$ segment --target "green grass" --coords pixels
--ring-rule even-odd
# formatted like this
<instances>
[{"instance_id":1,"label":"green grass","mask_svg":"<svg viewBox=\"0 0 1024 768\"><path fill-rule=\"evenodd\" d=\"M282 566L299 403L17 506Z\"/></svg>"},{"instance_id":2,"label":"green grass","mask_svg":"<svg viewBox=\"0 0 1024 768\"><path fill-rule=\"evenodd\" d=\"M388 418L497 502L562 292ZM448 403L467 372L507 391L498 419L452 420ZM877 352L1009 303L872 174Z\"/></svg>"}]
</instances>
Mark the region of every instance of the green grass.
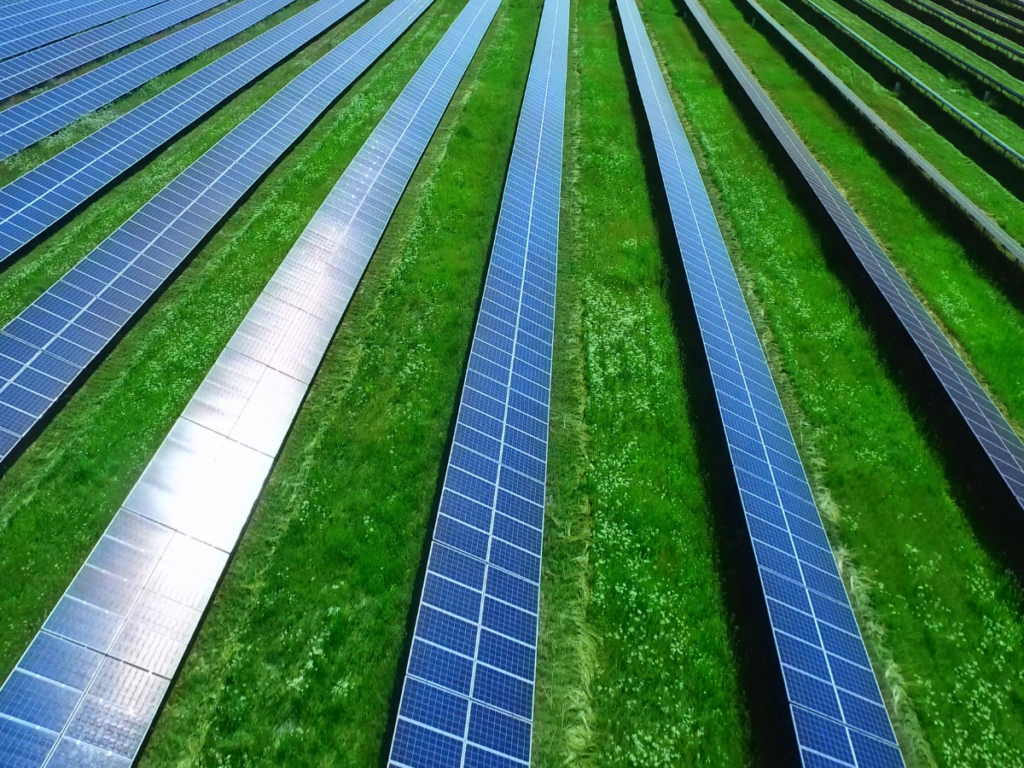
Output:
<instances>
[{"instance_id":1,"label":"green grass","mask_svg":"<svg viewBox=\"0 0 1024 768\"><path fill-rule=\"evenodd\" d=\"M821 508L830 514L829 529L890 705L895 705L897 729L911 765L974 766L1024 766L1024 674L1019 663L1019 647L1024 638L1023 593L1017 583L978 544L962 512L953 501L940 464L884 368L846 290L828 268L820 242L742 120L671 0L645 0L643 13L660 51L725 227L727 238L778 382ZM820 130L830 134L831 167L848 191L859 193L854 171L870 166L846 129L836 121L754 30L748 27L728 0L714 0L705 6L779 104L821 153ZM888 181L884 191L894 212L903 211L902 250L927 247L896 193ZM879 212L870 208L868 219L878 227ZM810 112L821 124L808 130Z\"/></svg>"},{"instance_id":2,"label":"green grass","mask_svg":"<svg viewBox=\"0 0 1024 768\"><path fill-rule=\"evenodd\" d=\"M6 587L0 602L0 676L6 676L87 555L153 453L280 262L353 155L449 23L459 0L444 0L428 10L423 19L347 94L273 171L118 346L0 481L0 582Z\"/></svg>"},{"instance_id":3,"label":"green grass","mask_svg":"<svg viewBox=\"0 0 1024 768\"><path fill-rule=\"evenodd\" d=\"M759 32L749 27L729 0L714 0L705 6L801 137L826 169L949 334L959 343L963 354L1016 423L1024 422L1024 357L1006 354L1006 350L1024 348L1024 319L1010 301L971 261L968 243L958 242L901 188L898 177L885 168L861 142L855 132L818 96Z\"/></svg>"},{"instance_id":4,"label":"green grass","mask_svg":"<svg viewBox=\"0 0 1024 768\"><path fill-rule=\"evenodd\" d=\"M905 13L889 3L878 0L867 0L867 2L933 41L960 58L1019 92L1024 92L1024 83L977 53L918 19ZM946 9L946 13L954 13Z\"/></svg>"},{"instance_id":5,"label":"green grass","mask_svg":"<svg viewBox=\"0 0 1024 768\"><path fill-rule=\"evenodd\" d=\"M405 635L412 595L476 309L541 9L541 0L506 0L389 228L327 358L147 752L143 765L284 765L377 766Z\"/></svg>"},{"instance_id":6,"label":"green grass","mask_svg":"<svg viewBox=\"0 0 1024 768\"><path fill-rule=\"evenodd\" d=\"M762 6L893 128L1009 234L1019 242L1024 242L1024 209L1015 197L905 106L895 94L881 85L781 0L763 0Z\"/></svg>"},{"instance_id":7,"label":"green grass","mask_svg":"<svg viewBox=\"0 0 1024 768\"><path fill-rule=\"evenodd\" d=\"M536 766L742 766L748 764L745 715L740 704L736 666L729 643L730 628L719 588L709 510L700 470L667 283L667 271L648 195L650 180L645 175L610 8L605 0L578 0L573 29L575 45L568 103L569 133L564 180L550 456L534 755Z\"/></svg>"}]
</instances>

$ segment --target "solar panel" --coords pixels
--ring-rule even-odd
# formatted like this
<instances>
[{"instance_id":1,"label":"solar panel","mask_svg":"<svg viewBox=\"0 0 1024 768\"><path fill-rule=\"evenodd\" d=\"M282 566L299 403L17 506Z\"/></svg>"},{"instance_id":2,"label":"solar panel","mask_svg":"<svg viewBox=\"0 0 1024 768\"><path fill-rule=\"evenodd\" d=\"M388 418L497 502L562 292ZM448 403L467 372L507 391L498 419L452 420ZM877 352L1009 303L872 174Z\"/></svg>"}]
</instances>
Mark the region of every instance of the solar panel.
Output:
<instances>
[{"instance_id":1,"label":"solar panel","mask_svg":"<svg viewBox=\"0 0 1024 768\"><path fill-rule=\"evenodd\" d=\"M6 457L91 363L101 356L114 337L129 324L195 248L262 175L423 10L422 5L397 0L294 79L171 182L69 272L0 331L0 459Z\"/></svg>"},{"instance_id":2,"label":"solar panel","mask_svg":"<svg viewBox=\"0 0 1024 768\"><path fill-rule=\"evenodd\" d=\"M967 427L1016 502L1018 511L1024 508L1024 445L990 397L968 368L944 333L856 213L715 27L696 0L683 0L704 32L791 161L835 224L882 299L916 346L931 371L956 408Z\"/></svg>"},{"instance_id":3,"label":"solar panel","mask_svg":"<svg viewBox=\"0 0 1024 768\"><path fill-rule=\"evenodd\" d=\"M0 690L0 764L26 766L129 766L155 715L263 485L321 359L395 207L485 33L501 0L471 0L365 143L255 303L40 632ZM384 12L393 27L407 26L432 0L400 0Z\"/></svg>"},{"instance_id":4,"label":"solar panel","mask_svg":"<svg viewBox=\"0 0 1024 768\"><path fill-rule=\"evenodd\" d=\"M293 0L244 0L220 13L86 73L76 78L0 112L0 159L7 157L140 86L157 76L243 31L289 4ZM243 61L261 51L289 29L295 30L295 23L286 29L281 25L237 49L173 86L176 97L184 101L190 94L210 85Z\"/></svg>"},{"instance_id":5,"label":"solar panel","mask_svg":"<svg viewBox=\"0 0 1024 768\"><path fill-rule=\"evenodd\" d=\"M854 766L861 768L904 768L896 739L762 349L695 160L659 68L634 0L616 0L629 52L651 133L711 376L731 462L757 566L801 758L805 767Z\"/></svg>"},{"instance_id":6,"label":"solar panel","mask_svg":"<svg viewBox=\"0 0 1024 768\"><path fill-rule=\"evenodd\" d=\"M547 443L570 0L545 0L501 207L427 563L389 757L389 766L413 768L428 766L527 766L530 761L546 473Z\"/></svg>"},{"instance_id":7,"label":"solar panel","mask_svg":"<svg viewBox=\"0 0 1024 768\"><path fill-rule=\"evenodd\" d=\"M169 0L161 4L82 33L30 51L0 63L0 100L16 94L170 27L222 4L226 0Z\"/></svg>"},{"instance_id":8,"label":"solar panel","mask_svg":"<svg viewBox=\"0 0 1024 768\"><path fill-rule=\"evenodd\" d=\"M763 20L836 91L857 112L888 142L935 187L971 220L974 225L999 247L1024 265L1024 248L1012 238L978 206L969 199L880 117L841 80L798 41L754 0L745 0L751 9Z\"/></svg>"},{"instance_id":9,"label":"solar panel","mask_svg":"<svg viewBox=\"0 0 1024 768\"><path fill-rule=\"evenodd\" d=\"M263 73L344 17L366 0L320 0L315 4L193 74L0 189L0 261L8 258L155 150ZM253 13L266 14L292 0L250 0L263 4Z\"/></svg>"},{"instance_id":10,"label":"solar panel","mask_svg":"<svg viewBox=\"0 0 1024 768\"><path fill-rule=\"evenodd\" d=\"M10 18L0 31L0 59L10 57L114 19L133 13L157 4L163 0L95 0L83 3L72 0L50 6L37 12L27 11L15 18Z\"/></svg>"}]
</instances>

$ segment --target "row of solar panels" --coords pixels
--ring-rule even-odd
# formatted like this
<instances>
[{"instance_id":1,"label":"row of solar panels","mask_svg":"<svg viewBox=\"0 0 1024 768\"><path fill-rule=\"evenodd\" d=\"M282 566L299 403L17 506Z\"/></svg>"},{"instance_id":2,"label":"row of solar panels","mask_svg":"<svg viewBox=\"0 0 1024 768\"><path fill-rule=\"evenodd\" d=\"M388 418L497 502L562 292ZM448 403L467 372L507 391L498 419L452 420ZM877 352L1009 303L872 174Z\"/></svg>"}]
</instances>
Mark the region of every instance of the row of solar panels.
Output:
<instances>
[{"instance_id":1,"label":"row of solar panels","mask_svg":"<svg viewBox=\"0 0 1024 768\"><path fill-rule=\"evenodd\" d=\"M1024 155L1002 140L965 112L959 109L940 94L869 42L834 15L812 0L796 0L798 7L808 9L816 19L823 20L847 40L851 41L894 76L898 82L905 83L975 136L983 149L1009 162L987 163L985 169L1012 192L1019 196L1023 195L1019 181L1020 174L1024 167ZM922 112L922 119L929 120L931 115ZM968 147L964 147L965 154L971 154ZM942 126L932 122L938 129ZM888 88L891 83L884 83Z\"/></svg>"},{"instance_id":2,"label":"row of solar panels","mask_svg":"<svg viewBox=\"0 0 1024 768\"><path fill-rule=\"evenodd\" d=\"M1024 52L997 36L989 34L954 14L947 12L932 4L924 3L919 0L891 0L892 4L904 12L922 21L940 33L958 41L966 47L1019 78L1024 74ZM1014 30L1003 30L1004 35L1014 36Z\"/></svg>"},{"instance_id":3,"label":"row of solar panels","mask_svg":"<svg viewBox=\"0 0 1024 768\"><path fill-rule=\"evenodd\" d=\"M500 0L471 0L365 143L265 289L134 488L122 508L0 692L0 764L16 766L66 765L127 766L133 761L262 486L335 329L399 199L500 4ZM429 6L431 0L397 0L296 79L250 118L264 131L254 148L263 162L280 153Z\"/></svg>"},{"instance_id":4,"label":"row of solar panels","mask_svg":"<svg viewBox=\"0 0 1024 768\"><path fill-rule=\"evenodd\" d=\"M919 153L788 31L754 0L744 0L757 17L764 21L795 55L804 61L858 114L932 186L953 204L968 222L1001 250L1024 265L1024 248L1008 234L983 210L966 196L948 179Z\"/></svg>"},{"instance_id":5,"label":"row of solar panels","mask_svg":"<svg viewBox=\"0 0 1024 768\"><path fill-rule=\"evenodd\" d=\"M139 41L214 8L226 0L170 0L140 12L22 54L0 62L0 100L16 94Z\"/></svg>"},{"instance_id":6,"label":"row of solar panels","mask_svg":"<svg viewBox=\"0 0 1024 768\"><path fill-rule=\"evenodd\" d=\"M569 5L563 0L546 8L521 118L447 473L391 755L393 765L454 764L486 765L523 763L529 758L545 472L547 407L550 376L562 126ZM330 238L347 237L363 245L362 267L377 242L329 208L365 198L368 180L380 178L356 160L292 254L300 264L286 263L231 343L25 658L30 665L8 682L20 703L43 700L40 659L56 655L51 667L62 670L79 651L58 643L82 642L98 654L81 662L94 676L68 695L65 710L43 707L33 716L54 719L32 731L44 761L103 746L104 729L91 728L77 714L83 702L105 702L124 662L141 663L150 673L147 704L134 713L132 737L118 745L122 758L132 756L180 658L181 646L196 626L223 558L198 546L231 551L269 467L315 367L309 359L295 361L295 350L319 357L331 335L322 325L337 320L361 270L336 264L345 274L319 291L295 284L296 268L309 270L311 257L331 253ZM104 622L82 620L83 606L111 607L110 585L96 585L95 571L123 579L113 591L134 596ZM130 569L109 552L133 543L150 555L147 568ZM382 230L379 210L391 211L405 182L385 185L392 199L374 200L367 213ZM367 143L375 159L394 156L373 139L404 134L384 126ZM166 636L153 627L175 625L178 642L168 652ZM183 583L200 585L184 592L193 601L169 606ZM213 476L222 492L199 504ZM300 310L334 298L311 317L297 316ZM195 558L206 566L202 573L179 573ZM151 244L127 241L117 244L144 253ZM203 188L190 187L179 192L200 202ZM162 641L163 655L147 646ZM431 132L420 131L421 148Z\"/></svg>"},{"instance_id":7,"label":"row of solar panels","mask_svg":"<svg viewBox=\"0 0 1024 768\"><path fill-rule=\"evenodd\" d=\"M374 246L500 0L473 0L414 80L364 147L240 329L29 652L0 694L0 740L27 738L50 764L105 738L76 719L85 703L139 720L119 753L122 760L133 755L225 561L221 554L231 551L324 350ZM540 31L457 423L392 751L395 765L457 753L469 764L516 764L528 759L553 312L567 4L563 0L549 0ZM672 210L765 594L799 743L809 766L826 754L856 766L902 764L784 416L688 147L631 0L619 5ZM97 356L245 191L330 103L426 6L404 1L393 5L303 74L201 158L0 334L5 365L0 417L17 439ZM156 677L145 708L110 705L125 661ZM75 658L84 663L76 685L58 678ZM214 476L222 489L213 507L200 503ZM62 696L48 694L42 669L50 670ZM27 721L3 709L20 705Z\"/></svg>"},{"instance_id":8,"label":"row of solar panels","mask_svg":"<svg viewBox=\"0 0 1024 768\"><path fill-rule=\"evenodd\" d=\"M117 18L137 12L159 3L162 0L88 0L84 3L77 0L65 0L61 2L49 4L39 8L27 8L21 11L15 10L6 16L4 25L0 30L0 59L4 59L74 34Z\"/></svg>"},{"instance_id":9,"label":"row of solar panels","mask_svg":"<svg viewBox=\"0 0 1024 768\"><path fill-rule=\"evenodd\" d=\"M999 97L1010 110L1015 119L1021 120L1021 110L1024 106L1024 95L999 79L970 63L941 44L915 29L880 7L865 0L852 0L858 11L859 15L882 32L889 35L915 52L922 53L926 59L936 54L953 65L957 70L980 87L983 98L986 91L992 96Z\"/></svg>"},{"instance_id":10,"label":"row of solar panels","mask_svg":"<svg viewBox=\"0 0 1024 768\"><path fill-rule=\"evenodd\" d=\"M550 398L564 114L567 76L570 0L546 0L522 106L467 369L426 568L389 757L389 766L408 768L427 766L528 766L531 752Z\"/></svg>"}]
</instances>

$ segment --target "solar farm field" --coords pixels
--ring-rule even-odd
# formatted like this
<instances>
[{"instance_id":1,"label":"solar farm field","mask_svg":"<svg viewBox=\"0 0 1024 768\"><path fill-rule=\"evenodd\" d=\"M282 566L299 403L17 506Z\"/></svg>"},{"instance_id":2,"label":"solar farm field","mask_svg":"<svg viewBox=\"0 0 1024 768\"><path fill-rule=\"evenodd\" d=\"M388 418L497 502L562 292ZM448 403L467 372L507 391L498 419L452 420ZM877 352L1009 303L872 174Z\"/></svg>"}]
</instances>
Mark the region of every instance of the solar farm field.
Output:
<instances>
[{"instance_id":1,"label":"solar farm field","mask_svg":"<svg viewBox=\"0 0 1024 768\"><path fill-rule=\"evenodd\" d=\"M686 766L836 768L1024 768L1024 275L1024 14L1014 0L398 0L7 0L0 16L0 768L267 765L414 768Z\"/></svg>"}]
</instances>

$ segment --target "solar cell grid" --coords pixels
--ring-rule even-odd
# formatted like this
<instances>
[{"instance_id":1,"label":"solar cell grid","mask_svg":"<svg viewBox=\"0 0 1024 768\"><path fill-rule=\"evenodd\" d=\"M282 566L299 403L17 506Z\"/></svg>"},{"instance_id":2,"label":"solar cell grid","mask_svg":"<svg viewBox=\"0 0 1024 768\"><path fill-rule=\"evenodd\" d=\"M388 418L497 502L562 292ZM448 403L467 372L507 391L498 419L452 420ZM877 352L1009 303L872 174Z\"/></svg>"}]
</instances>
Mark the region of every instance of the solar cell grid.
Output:
<instances>
[{"instance_id":1,"label":"solar cell grid","mask_svg":"<svg viewBox=\"0 0 1024 768\"><path fill-rule=\"evenodd\" d=\"M26 10L9 19L0 31L0 59L8 58L59 39L158 4L161 0L97 0L83 3L67 0L38 10Z\"/></svg>"},{"instance_id":2,"label":"solar cell grid","mask_svg":"<svg viewBox=\"0 0 1024 768\"><path fill-rule=\"evenodd\" d=\"M821 765L825 757L847 766L889 768L903 767L903 761L867 656L760 344L696 163L674 107L634 0L616 0L634 71L650 129L712 379L730 457L767 607L801 758L806 767Z\"/></svg>"},{"instance_id":3,"label":"solar cell grid","mask_svg":"<svg viewBox=\"0 0 1024 768\"><path fill-rule=\"evenodd\" d=\"M227 0L168 0L168 1L135 14L25 53L0 63L0 100L14 95L101 57L212 9Z\"/></svg>"},{"instance_id":4,"label":"solar cell grid","mask_svg":"<svg viewBox=\"0 0 1024 768\"><path fill-rule=\"evenodd\" d=\"M520 117L446 472L390 753L391 766L526 765L530 759L546 458L547 420L551 366L561 164L569 18L569 0L546 0Z\"/></svg>"},{"instance_id":5,"label":"solar cell grid","mask_svg":"<svg viewBox=\"0 0 1024 768\"><path fill-rule=\"evenodd\" d=\"M0 192L0 261L6 259L135 164L234 93L345 16L366 0L322 0L193 74L4 187ZM247 0L235 8L251 3L231 25L239 30L281 8L293 0Z\"/></svg>"},{"instance_id":6,"label":"solar cell grid","mask_svg":"<svg viewBox=\"0 0 1024 768\"><path fill-rule=\"evenodd\" d=\"M141 48L58 86L0 112L0 159L11 155L171 69L252 26L288 5L294 0L244 0L230 8ZM168 92L184 102L204 89L224 87L219 81L242 61L272 47L279 39L299 28L294 25L286 27L284 22L200 70L135 110L135 114L157 119L166 106ZM58 167L54 172L54 179L62 178ZM305 20L316 17L316 13L306 13ZM44 178L40 183L49 186Z\"/></svg>"},{"instance_id":7,"label":"solar cell grid","mask_svg":"<svg viewBox=\"0 0 1024 768\"><path fill-rule=\"evenodd\" d=\"M297 77L177 177L60 280L0 332L0 457L6 456L78 376L102 351L239 199L337 97L378 57L404 26L408 3L404 0L373 19Z\"/></svg>"},{"instance_id":8,"label":"solar cell grid","mask_svg":"<svg viewBox=\"0 0 1024 768\"><path fill-rule=\"evenodd\" d=\"M1018 511L1024 511L1024 445L990 397L972 373L928 311L853 209L715 27L696 0L685 0L688 8L753 105L836 226L874 286L919 351L931 372L945 391L961 417L1016 502Z\"/></svg>"},{"instance_id":9,"label":"solar cell grid","mask_svg":"<svg viewBox=\"0 0 1024 768\"><path fill-rule=\"evenodd\" d=\"M88 560L0 692L0 765L22 759L26 766L58 766L70 761L97 760L96 765L129 765L166 692L168 684L254 504L320 360L404 188L479 45L501 0L471 0L361 149L273 277L126 500ZM424 10L431 0L400 0L378 16L394 37ZM45 729L33 730L24 724L26 716L45 721Z\"/></svg>"}]
</instances>

